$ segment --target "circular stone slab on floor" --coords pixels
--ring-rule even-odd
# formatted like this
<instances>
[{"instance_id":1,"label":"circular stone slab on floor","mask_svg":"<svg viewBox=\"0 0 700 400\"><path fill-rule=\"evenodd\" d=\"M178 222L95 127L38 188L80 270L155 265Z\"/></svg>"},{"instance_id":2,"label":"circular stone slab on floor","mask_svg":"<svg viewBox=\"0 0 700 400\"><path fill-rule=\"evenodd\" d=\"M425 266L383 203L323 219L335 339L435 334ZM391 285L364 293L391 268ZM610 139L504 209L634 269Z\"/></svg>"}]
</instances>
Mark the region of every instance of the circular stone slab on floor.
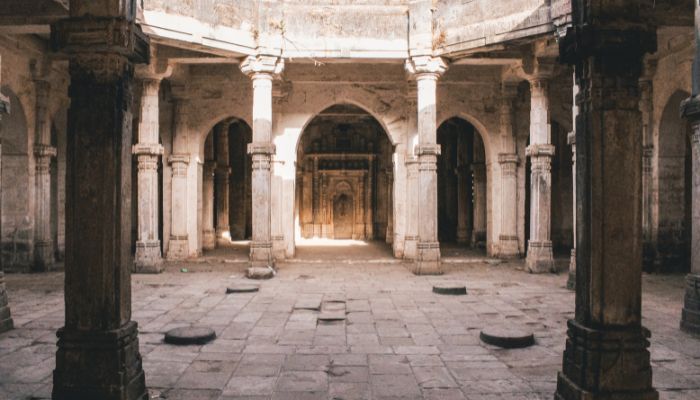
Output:
<instances>
[{"instance_id":1,"label":"circular stone slab on floor","mask_svg":"<svg viewBox=\"0 0 700 400\"><path fill-rule=\"evenodd\" d=\"M172 329L165 334L165 342L170 344L179 345L189 345L193 344L202 345L208 343L216 338L216 334L213 329L204 327L180 327Z\"/></svg>"},{"instance_id":2,"label":"circular stone slab on floor","mask_svg":"<svg viewBox=\"0 0 700 400\"><path fill-rule=\"evenodd\" d=\"M250 284L235 284L228 287L227 286L226 292L227 294L240 293L249 293L258 292L259 290L259 286Z\"/></svg>"},{"instance_id":3,"label":"circular stone slab on floor","mask_svg":"<svg viewBox=\"0 0 700 400\"><path fill-rule=\"evenodd\" d=\"M455 283L438 283L433 286L433 292L437 294L448 295L467 295L466 286L461 284Z\"/></svg>"},{"instance_id":4,"label":"circular stone slab on floor","mask_svg":"<svg viewBox=\"0 0 700 400\"><path fill-rule=\"evenodd\" d=\"M273 268L267 267L251 267L247 269L246 274L247 278L260 280L265 279L270 279L274 276L275 272Z\"/></svg>"},{"instance_id":5,"label":"circular stone slab on floor","mask_svg":"<svg viewBox=\"0 0 700 400\"><path fill-rule=\"evenodd\" d=\"M534 345L535 341L533 333L516 328L498 327L490 327L482 330L480 334L480 339L485 343L499 347L509 349L522 348Z\"/></svg>"}]
</instances>

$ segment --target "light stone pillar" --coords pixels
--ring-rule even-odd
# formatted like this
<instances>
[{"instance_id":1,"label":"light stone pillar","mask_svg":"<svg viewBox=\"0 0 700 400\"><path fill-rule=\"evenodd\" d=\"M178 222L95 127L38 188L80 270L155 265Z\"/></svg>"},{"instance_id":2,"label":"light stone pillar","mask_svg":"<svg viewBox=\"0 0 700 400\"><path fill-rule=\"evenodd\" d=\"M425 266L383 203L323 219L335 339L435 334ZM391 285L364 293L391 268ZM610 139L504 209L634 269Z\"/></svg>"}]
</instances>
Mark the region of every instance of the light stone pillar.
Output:
<instances>
[{"instance_id":1,"label":"light stone pillar","mask_svg":"<svg viewBox=\"0 0 700 400\"><path fill-rule=\"evenodd\" d=\"M418 232L418 227L419 223L418 218L418 161L416 157L412 156L407 156L405 162L407 178L407 186L406 195L407 199L406 208L406 231L404 245L404 259L412 261L415 261L417 256Z\"/></svg>"},{"instance_id":2,"label":"light stone pillar","mask_svg":"<svg viewBox=\"0 0 700 400\"><path fill-rule=\"evenodd\" d=\"M221 122L215 126L214 132L216 139L216 147L215 151L216 155L215 183L216 187L216 235L217 241L226 242L230 241L229 211L230 205L229 198L230 194L230 190L229 186L231 171L229 160L229 128L230 124L227 122Z\"/></svg>"},{"instance_id":3,"label":"light stone pillar","mask_svg":"<svg viewBox=\"0 0 700 400\"><path fill-rule=\"evenodd\" d=\"M159 193L158 170L159 160L164 148L159 144L159 101L160 79L142 79L141 109L138 133L138 143L132 147L132 153L137 157L137 212L138 222L136 248L134 264L134 272L145 273L158 273L162 271L162 259L159 235Z\"/></svg>"},{"instance_id":4,"label":"light stone pillar","mask_svg":"<svg viewBox=\"0 0 700 400\"><path fill-rule=\"evenodd\" d=\"M526 260L526 265L529 272L534 273L550 272L555 269L553 257L551 237L551 162L555 149L551 142L551 128L549 118L549 107L547 95L547 82L543 79L532 79L530 83L531 93L530 144L527 149L527 154L531 159L530 215L530 235Z\"/></svg>"},{"instance_id":5,"label":"light stone pillar","mask_svg":"<svg viewBox=\"0 0 700 400\"><path fill-rule=\"evenodd\" d=\"M501 169L501 182L502 186L501 197L501 232L499 236L499 258L516 258L520 256L519 244L517 232L517 174L518 158L517 154L511 153L500 153L498 159Z\"/></svg>"},{"instance_id":6,"label":"light stone pillar","mask_svg":"<svg viewBox=\"0 0 700 400\"><path fill-rule=\"evenodd\" d=\"M418 144L416 148L416 154L418 158L418 191L415 195L418 199L418 238L416 259L413 268L413 272L418 275L441 274L442 270L440 259L440 251L438 239L437 186L437 158L440 153L440 147L437 143L437 102L436 95L438 78L446 71L447 66L443 59L429 56L419 56L407 60L406 65L407 71L415 76L417 89L417 110Z\"/></svg>"},{"instance_id":7,"label":"light stone pillar","mask_svg":"<svg viewBox=\"0 0 700 400\"><path fill-rule=\"evenodd\" d=\"M501 172L501 199L500 203L501 207L499 240L497 257L507 259L520 257L520 249L517 229L518 225L518 190L517 186L518 158L516 151L516 139L513 126L514 116L514 100L518 93L518 85L514 82L503 82L501 87L502 95L500 105L500 118L502 147L504 151L497 156Z\"/></svg>"},{"instance_id":8,"label":"light stone pillar","mask_svg":"<svg viewBox=\"0 0 700 400\"><path fill-rule=\"evenodd\" d=\"M486 165L482 162L476 162L471 165L473 188L473 228L471 236L471 246L475 248L485 245L486 237Z\"/></svg>"},{"instance_id":9,"label":"light stone pillar","mask_svg":"<svg viewBox=\"0 0 700 400\"><path fill-rule=\"evenodd\" d=\"M388 244L393 244L394 236L394 220L393 207L394 201L393 194L394 180L393 169L388 167L385 171L386 180L387 184L387 207L386 211L387 221L387 226L385 236L385 242Z\"/></svg>"},{"instance_id":10,"label":"light stone pillar","mask_svg":"<svg viewBox=\"0 0 700 400\"><path fill-rule=\"evenodd\" d=\"M54 265L54 245L51 235L51 173L50 168L51 160L57 155L56 148L51 146L51 123L48 105L50 97L50 83L45 80L36 80L35 84L36 92L36 113L34 154L35 158L35 218L34 241L34 263L33 270L38 271L47 271Z\"/></svg>"},{"instance_id":11,"label":"light stone pillar","mask_svg":"<svg viewBox=\"0 0 700 400\"><path fill-rule=\"evenodd\" d=\"M252 267L270 266L274 264L272 252L271 221L271 166L272 156L275 152L275 147L272 141L272 84L273 78L281 73L284 67L284 61L277 56L267 55L248 56L241 66L241 71L252 79L253 87L253 133L252 142L248 147L248 152L252 157L252 178L251 182L252 198L252 239L250 247L250 262Z\"/></svg>"},{"instance_id":12,"label":"light stone pillar","mask_svg":"<svg viewBox=\"0 0 700 400\"><path fill-rule=\"evenodd\" d=\"M71 0L71 18L58 21L52 27L52 45L57 51L68 56L70 79L67 145L69 180L66 202L65 326L57 331L58 345L53 381L52 399L142 400L149 398L139 349L138 328L131 314L131 270L133 266L130 231L132 212L132 111L134 62L147 63L149 42L122 2Z\"/></svg>"},{"instance_id":13,"label":"light stone pillar","mask_svg":"<svg viewBox=\"0 0 700 400\"><path fill-rule=\"evenodd\" d=\"M692 96L683 103L681 107L683 116L691 122L692 178L692 206L691 229L691 271L686 278L686 288L681 323L681 327L684 331L700 334L700 46L700 9L700 5L695 1L695 32L696 52L693 67L693 74L692 79L693 85Z\"/></svg>"},{"instance_id":14,"label":"light stone pillar","mask_svg":"<svg viewBox=\"0 0 700 400\"><path fill-rule=\"evenodd\" d=\"M3 268L2 263L2 257L0 257L0 333L13 329L13 322L11 315L6 288ZM0 119L4 113L5 114L9 113L10 109L10 104L8 99L0 93ZM2 156L1 151L2 146L0 140L0 171L2 170L1 165ZM0 57L0 73L2 69L1 66L2 62ZM1 219L0 221L0 232L1 230ZM1 182L0 178L0 187L2 187ZM0 83L2 82L0 78Z\"/></svg>"},{"instance_id":15,"label":"light stone pillar","mask_svg":"<svg viewBox=\"0 0 700 400\"><path fill-rule=\"evenodd\" d=\"M187 101L183 99L175 100L174 114L175 113L174 124L173 153L169 156L168 161L171 167L171 231L167 254L168 260L184 260L189 256L188 213L188 169L191 158L187 148L187 132L189 105Z\"/></svg>"},{"instance_id":16,"label":"light stone pillar","mask_svg":"<svg viewBox=\"0 0 700 400\"><path fill-rule=\"evenodd\" d=\"M560 400L657 400L658 394L652 385L652 371L648 349L650 332L642 326L642 172L641 168L642 156L641 116L639 110L639 76L644 53L656 50L656 33L653 23L640 16L653 14L651 3L628 0L614 2L572 2L575 18L574 25L560 41L561 60L576 66L576 80L581 89L576 101L580 108L576 123L577 238L576 303L574 319L568 321L567 337L562 370L559 374L555 399Z\"/></svg>"},{"instance_id":17,"label":"light stone pillar","mask_svg":"<svg viewBox=\"0 0 700 400\"><path fill-rule=\"evenodd\" d=\"M457 184L457 226L456 239L457 243L467 244L470 240L469 226L473 215L472 208L472 201L470 198L471 184L471 172L468 164L472 161L473 154L466 154L473 146L466 143L468 136L461 132L457 132L458 160L458 164L456 168Z\"/></svg>"},{"instance_id":18,"label":"light stone pillar","mask_svg":"<svg viewBox=\"0 0 700 400\"><path fill-rule=\"evenodd\" d=\"M205 162L203 168L203 196L202 200L203 204L202 217L202 246L204 250L213 250L216 246L216 237L214 225L214 179L216 166L216 162L213 160L215 156L214 151L214 142L213 137L205 142Z\"/></svg>"}]
</instances>

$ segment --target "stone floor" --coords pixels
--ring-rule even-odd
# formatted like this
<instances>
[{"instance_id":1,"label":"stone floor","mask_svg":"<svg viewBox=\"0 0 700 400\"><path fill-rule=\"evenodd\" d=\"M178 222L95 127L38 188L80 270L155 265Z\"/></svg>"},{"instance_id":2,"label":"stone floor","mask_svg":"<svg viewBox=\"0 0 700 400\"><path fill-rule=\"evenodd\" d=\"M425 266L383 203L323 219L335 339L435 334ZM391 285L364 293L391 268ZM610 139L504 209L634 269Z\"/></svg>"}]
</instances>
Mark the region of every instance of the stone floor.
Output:
<instances>
[{"instance_id":1,"label":"stone floor","mask_svg":"<svg viewBox=\"0 0 700 400\"><path fill-rule=\"evenodd\" d=\"M522 261L502 264L479 262L446 264L446 274L439 277L414 277L399 262L356 262L311 260L282 264L275 279L263 282L259 293L225 295L226 286L243 280L244 263L227 261L225 254L193 262L169 265L163 275L133 275L134 319L139 322L141 347L148 386L154 399L345 399L551 399L565 341L565 321L572 316L574 294L564 288L566 275L531 275L522 271ZM8 275L7 280L16 330L0 335L0 399L50 398L51 373L54 366L55 330L63 324L62 273L36 275ZM644 277L644 324L652 330L652 354L655 384L664 399L700 399L700 338L679 332L678 324L683 292L682 275ZM537 345L526 349L504 350L480 343L478 336L481 327L497 324L524 326L536 333ZM190 324L211 326L217 331L218 339L208 345L179 347L163 344L163 332L171 328ZM466 283L468 296L442 296L431 293L432 284L446 280ZM320 311L345 311L348 320L326 324L317 320Z\"/></svg>"}]
</instances>

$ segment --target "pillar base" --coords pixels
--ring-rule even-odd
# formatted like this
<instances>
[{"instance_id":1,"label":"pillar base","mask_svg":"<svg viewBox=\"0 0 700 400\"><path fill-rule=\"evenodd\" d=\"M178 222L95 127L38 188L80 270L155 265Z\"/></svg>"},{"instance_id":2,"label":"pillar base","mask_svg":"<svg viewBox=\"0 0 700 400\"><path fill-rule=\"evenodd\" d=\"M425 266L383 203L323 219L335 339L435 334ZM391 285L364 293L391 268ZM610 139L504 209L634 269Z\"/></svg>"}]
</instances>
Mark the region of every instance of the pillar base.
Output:
<instances>
[{"instance_id":1,"label":"pillar base","mask_svg":"<svg viewBox=\"0 0 700 400\"><path fill-rule=\"evenodd\" d=\"M0 333L13 329L14 325L11 316L6 289L4 281L4 273L0 270Z\"/></svg>"},{"instance_id":2,"label":"pillar base","mask_svg":"<svg viewBox=\"0 0 700 400\"><path fill-rule=\"evenodd\" d=\"M473 231L471 236L471 247L476 248L485 248L486 246L486 232L484 231Z\"/></svg>"},{"instance_id":3,"label":"pillar base","mask_svg":"<svg viewBox=\"0 0 700 400\"><path fill-rule=\"evenodd\" d=\"M567 282L567 289L575 290L576 284L576 250L574 247L571 251L568 279Z\"/></svg>"},{"instance_id":4,"label":"pillar base","mask_svg":"<svg viewBox=\"0 0 700 400\"><path fill-rule=\"evenodd\" d=\"M188 257L189 251L189 244L187 238L171 238L169 242L169 246L167 254L167 260L184 260Z\"/></svg>"},{"instance_id":5,"label":"pillar base","mask_svg":"<svg viewBox=\"0 0 700 400\"><path fill-rule=\"evenodd\" d=\"M555 400L658 400L658 392L652 388L652 372L648 348L650 332L641 326L611 328L603 330L585 327L574 320L569 320L566 345L563 360L563 371L558 374Z\"/></svg>"},{"instance_id":6,"label":"pillar base","mask_svg":"<svg viewBox=\"0 0 700 400\"><path fill-rule=\"evenodd\" d=\"M134 273L154 273L156 274L162 272L163 268L160 245L160 241L141 242L137 241L136 244L136 249L134 263Z\"/></svg>"},{"instance_id":7,"label":"pillar base","mask_svg":"<svg viewBox=\"0 0 700 400\"><path fill-rule=\"evenodd\" d=\"M404 243L404 254L403 256L405 260L416 260L418 252L417 248L418 242L418 236L410 236L406 235Z\"/></svg>"},{"instance_id":8,"label":"pillar base","mask_svg":"<svg viewBox=\"0 0 700 400\"><path fill-rule=\"evenodd\" d=\"M443 271L441 266L439 242L419 242L417 245L417 249L418 253L414 263L411 267L412 272L416 275L441 275Z\"/></svg>"},{"instance_id":9,"label":"pillar base","mask_svg":"<svg viewBox=\"0 0 700 400\"><path fill-rule=\"evenodd\" d=\"M394 238L392 243L392 247L393 253L395 258L400 258L398 259L404 258L405 253L404 249L405 245L405 239L402 235L396 234L394 234Z\"/></svg>"},{"instance_id":10,"label":"pillar base","mask_svg":"<svg viewBox=\"0 0 700 400\"><path fill-rule=\"evenodd\" d=\"M464 229L459 229L457 230L456 239L457 243L463 244L467 244L470 243L470 239L469 234L466 228L462 228Z\"/></svg>"},{"instance_id":11,"label":"pillar base","mask_svg":"<svg viewBox=\"0 0 700 400\"><path fill-rule=\"evenodd\" d=\"M224 227L220 228L217 228L215 234L217 243L220 243L227 244L231 242L231 236L230 232L229 227Z\"/></svg>"},{"instance_id":12,"label":"pillar base","mask_svg":"<svg viewBox=\"0 0 700 400\"><path fill-rule=\"evenodd\" d=\"M272 255L274 260L284 260L286 257L286 248L284 240L284 236L272 236Z\"/></svg>"},{"instance_id":13,"label":"pillar base","mask_svg":"<svg viewBox=\"0 0 700 400\"><path fill-rule=\"evenodd\" d=\"M519 258L520 254L518 238L517 236L501 235L499 238L499 250L497 256L499 258L506 259L510 259Z\"/></svg>"},{"instance_id":14,"label":"pillar base","mask_svg":"<svg viewBox=\"0 0 700 400\"><path fill-rule=\"evenodd\" d=\"M526 265L528 272L533 273L556 272L553 256L551 241L539 242L529 241L528 250L526 260Z\"/></svg>"},{"instance_id":15,"label":"pillar base","mask_svg":"<svg viewBox=\"0 0 700 400\"><path fill-rule=\"evenodd\" d=\"M202 246L204 250L212 250L216 248L216 235L214 230L204 230L203 233L202 242Z\"/></svg>"},{"instance_id":16,"label":"pillar base","mask_svg":"<svg viewBox=\"0 0 700 400\"><path fill-rule=\"evenodd\" d=\"M51 242L36 242L34 246L34 263L31 269L35 272L44 272L49 271L53 268L54 262L53 247Z\"/></svg>"},{"instance_id":17,"label":"pillar base","mask_svg":"<svg viewBox=\"0 0 700 400\"><path fill-rule=\"evenodd\" d=\"M255 242L251 241L250 248L250 267L274 267L274 260L272 256L272 242Z\"/></svg>"},{"instance_id":18,"label":"pillar base","mask_svg":"<svg viewBox=\"0 0 700 400\"><path fill-rule=\"evenodd\" d=\"M689 333L700 334L700 274L694 274L692 273L687 275L686 280L686 288L684 304L682 312L682 317L680 325L681 329Z\"/></svg>"},{"instance_id":19,"label":"pillar base","mask_svg":"<svg viewBox=\"0 0 700 400\"><path fill-rule=\"evenodd\" d=\"M52 400L83 399L126 400L147 400L148 396L138 343L138 332L136 322L130 321L119 329L108 331L74 331L63 328L58 331L58 349L56 357L56 368L54 371Z\"/></svg>"}]
</instances>

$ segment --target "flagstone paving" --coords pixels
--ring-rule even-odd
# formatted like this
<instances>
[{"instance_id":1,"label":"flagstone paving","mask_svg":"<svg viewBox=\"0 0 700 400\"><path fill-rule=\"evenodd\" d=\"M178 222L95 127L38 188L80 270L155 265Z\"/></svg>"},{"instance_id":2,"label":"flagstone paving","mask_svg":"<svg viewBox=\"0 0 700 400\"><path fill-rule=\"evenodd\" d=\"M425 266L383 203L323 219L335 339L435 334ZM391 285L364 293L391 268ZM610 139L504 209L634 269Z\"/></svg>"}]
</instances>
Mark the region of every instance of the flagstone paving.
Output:
<instances>
[{"instance_id":1,"label":"flagstone paving","mask_svg":"<svg viewBox=\"0 0 700 400\"><path fill-rule=\"evenodd\" d=\"M522 261L493 265L485 263L449 263L445 276L416 277L399 263L294 262L280 265L275 279L259 282L260 292L226 294L227 287L244 281L244 263L220 262L211 257L205 262L170 264L162 275L133 275L133 319L139 322L141 351L147 382L153 398L198 400L211 399L447 399L552 399L564 345L566 320L573 316L574 294L565 289L566 275L531 275L522 271ZM34 275L8 275L7 282L16 330L0 335L0 399L50 398L51 376L55 361L55 332L63 322L62 273ZM644 324L652 330L651 347L655 386L660 390L662 399L700 399L700 340L677 329L683 294L683 275L644 276ZM480 343L479 336L481 328L496 325L519 326L535 333L536 344L530 348L507 350ZM217 340L205 345L179 346L163 344L163 333L177 326L209 326L217 332ZM467 286L467 296L449 296L432 293L433 284L459 282ZM319 315L332 316L320 321Z\"/></svg>"}]
</instances>

